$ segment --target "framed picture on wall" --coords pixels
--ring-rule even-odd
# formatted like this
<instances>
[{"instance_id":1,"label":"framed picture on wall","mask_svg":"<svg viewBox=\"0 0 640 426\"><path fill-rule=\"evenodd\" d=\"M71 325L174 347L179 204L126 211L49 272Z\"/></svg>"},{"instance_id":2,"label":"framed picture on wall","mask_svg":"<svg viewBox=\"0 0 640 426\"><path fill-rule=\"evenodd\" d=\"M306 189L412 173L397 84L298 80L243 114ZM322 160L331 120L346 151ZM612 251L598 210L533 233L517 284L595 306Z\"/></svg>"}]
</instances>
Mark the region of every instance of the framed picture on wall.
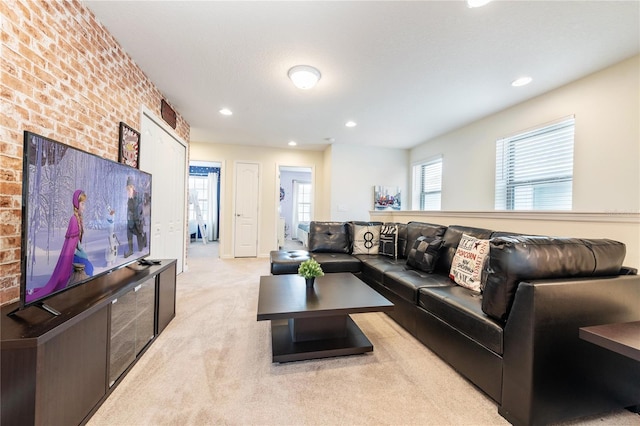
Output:
<instances>
[{"instance_id":1,"label":"framed picture on wall","mask_svg":"<svg viewBox=\"0 0 640 426\"><path fill-rule=\"evenodd\" d=\"M133 129L123 122L120 122L119 133L119 162L139 169L140 134L140 133Z\"/></svg>"},{"instance_id":2,"label":"framed picture on wall","mask_svg":"<svg viewBox=\"0 0 640 426\"><path fill-rule=\"evenodd\" d=\"M401 210L401 191L399 187L375 186L374 189L374 210Z\"/></svg>"}]
</instances>

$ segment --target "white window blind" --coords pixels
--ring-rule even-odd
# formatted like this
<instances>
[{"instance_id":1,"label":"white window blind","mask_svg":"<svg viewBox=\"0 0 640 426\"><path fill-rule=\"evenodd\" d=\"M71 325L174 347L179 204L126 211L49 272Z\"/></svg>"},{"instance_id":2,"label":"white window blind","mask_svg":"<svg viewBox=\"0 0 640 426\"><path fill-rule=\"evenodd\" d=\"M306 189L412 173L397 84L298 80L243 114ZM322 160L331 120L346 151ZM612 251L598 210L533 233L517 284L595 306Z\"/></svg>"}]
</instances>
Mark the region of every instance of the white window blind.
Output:
<instances>
[{"instance_id":1,"label":"white window blind","mask_svg":"<svg viewBox=\"0 0 640 426\"><path fill-rule=\"evenodd\" d=\"M417 205L420 210L441 210L441 204L442 170L442 157L437 158L414 166L414 186L413 190L414 196L414 206Z\"/></svg>"},{"instance_id":2,"label":"white window blind","mask_svg":"<svg viewBox=\"0 0 640 426\"><path fill-rule=\"evenodd\" d=\"M496 167L495 210L572 210L573 159L575 118L571 117L550 125L496 141Z\"/></svg>"},{"instance_id":3,"label":"white window blind","mask_svg":"<svg viewBox=\"0 0 640 426\"><path fill-rule=\"evenodd\" d=\"M307 183L298 183L297 188L297 216L298 222L306 222L310 221L311 211L311 184Z\"/></svg>"}]
</instances>

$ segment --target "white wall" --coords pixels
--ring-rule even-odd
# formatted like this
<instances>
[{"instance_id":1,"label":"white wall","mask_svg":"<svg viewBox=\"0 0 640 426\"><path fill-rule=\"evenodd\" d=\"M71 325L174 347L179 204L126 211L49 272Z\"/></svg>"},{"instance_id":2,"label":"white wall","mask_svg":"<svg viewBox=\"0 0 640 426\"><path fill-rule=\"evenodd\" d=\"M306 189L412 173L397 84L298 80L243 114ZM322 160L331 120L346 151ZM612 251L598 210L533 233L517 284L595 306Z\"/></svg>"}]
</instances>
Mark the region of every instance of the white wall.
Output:
<instances>
[{"instance_id":1,"label":"white wall","mask_svg":"<svg viewBox=\"0 0 640 426\"><path fill-rule=\"evenodd\" d=\"M345 144L333 144L331 148L330 194L331 200L330 219L336 221L359 220L365 221L369 219L369 213L373 209L374 191L374 186L379 185L395 187L400 187L404 198L403 203L407 200L409 171L408 166L408 150L344 145Z\"/></svg>"},{"instance_id":2,"label":"white wall","mask_svg":"<svg viewBox=\"0 0 640 426\"><path fill-rule=\"evenodd\" d=\"M627 60L540 96L423 143L410 151L410 162L415 163L442 153L443 161L442 212L371 213L371 219L405 222L412 220L432 222L447 225L457 224L524 233L590 238L609 238L624 242L627 247L626 265L640 268L640 55ZM573 211L561 213L521 212L494 212L495 144L497 139L570 115L576 115L574 163Z\"/></svg>"},{"instance_id":3,"label":"white wall","mask_svg":"<svg viewBox=\"0 0 640 426\"><path fill-rule=\"evenodd\" d=\"M640 269L640 214L636 213L622 214L561 212L554 213L540 212L527 212L487 211L483 212L455 211L442 212L438 211L377 211L371 213L371 220L385 222L394 222L407 223L411 221L418 221L446 225L459 225L476 227L499 231L507 231L533 235L541 235L562 236L580 238L605 238L623 242L626 246L626 254L624 265Z\"/></svg>"},{"instance_id":4,"label":"white wall","mask_svg":"<svg viewBox=\"0 0 640 426\"><path fill-rule=\"evenodd\" d=\"M574 154L574 173L573 212L639 213L640 206L640 57L637 56L538 97L477 121L471 124L426 142L410 151L410 162L417 162L443 153L442 211L488 211L494 209L495 165L495 144L497 139L573 114L576 119ZM521 88L513 90L526 90L526 86Z\"/></svg>"},{"instance_id":5,"label":"white wall","mask_svg":"<svg viewBox=\"0 0 640 426\"><path fill-rule=\"evenodd\" d=\"M232 257L232 220L233 180L224 176L233 176L233 161L257 161L262 167L259 234L258 256L265 256L277 246L276 231L278 188L276 188L276 169L278 165L314 167L314 220L380 220L384 217L372 214L374 185L399 186L402 190L404 208L409 208L411 163L443 154L443 181L442 212L438 223L448 225L463 219L454 212L481 212L479 216L464 219L466 224L502 230L581 237L606 237L626 242L631 266L640 266L640 238L638 234L640 210L640 58L636 56L611 67L533 99L426 142L411 150L353 146L334 144L323 152L190 142L190 160L219 161L223 163L220 256ZM494 203L495 141L499 138L573 114L576 118L574 185L574 212L601 213L586 220L552 216L504 217L492 212ZM404 219L420 220L422 215L405 216L411 212L400 212ZM591 232L585 222L594 224ZM487 220L494 215L498 222ZM447 211L452 211L452 217L447 217Z\"/></svg>"}]
</instances>

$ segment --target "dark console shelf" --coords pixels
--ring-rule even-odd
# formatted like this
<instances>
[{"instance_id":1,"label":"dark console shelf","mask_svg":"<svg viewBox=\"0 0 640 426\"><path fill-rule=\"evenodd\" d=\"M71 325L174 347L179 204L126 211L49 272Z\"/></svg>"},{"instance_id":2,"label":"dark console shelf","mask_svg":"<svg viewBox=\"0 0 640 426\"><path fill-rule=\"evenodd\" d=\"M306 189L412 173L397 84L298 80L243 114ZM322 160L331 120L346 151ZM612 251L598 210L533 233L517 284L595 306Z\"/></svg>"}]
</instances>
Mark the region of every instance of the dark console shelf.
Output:
<instances>
[{"instance_id":1,"label":"dark console shelf","mask_svg":"<svg viewBox=\"0 0 640 426\"><path fill-rule=\"evenodd\" d=\"M30 307L9 316L17 307L17 303L2 307L0 320L1 366L0 372L2 401L0 416L3 425L80 424L85 423L120 381L124 374L114 383L109 383L111 347L114 341L111 337L112 324L115 318L112 306L118 299L138 290L144 283L152 283L148 324L153 324L152 336L148 343L134 354L134 359L126 369L125 374L175 316L176 260L161 260L160 264L147 266L132 264L96 278L87 283L47 299L45 303L61 313L57 317L37 307ZM138 321L139 312L131 312L131 318L118 318L118 321Z\"/></svg>"}]
</instances>

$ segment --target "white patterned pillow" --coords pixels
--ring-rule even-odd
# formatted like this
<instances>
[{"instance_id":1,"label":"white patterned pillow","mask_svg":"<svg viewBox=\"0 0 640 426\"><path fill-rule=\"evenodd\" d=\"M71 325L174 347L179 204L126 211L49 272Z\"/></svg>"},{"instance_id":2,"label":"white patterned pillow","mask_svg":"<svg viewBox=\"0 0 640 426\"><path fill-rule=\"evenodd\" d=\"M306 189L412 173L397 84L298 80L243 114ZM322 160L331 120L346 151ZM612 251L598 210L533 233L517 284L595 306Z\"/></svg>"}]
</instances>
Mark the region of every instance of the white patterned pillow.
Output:
<instances>
[{"instance_id":1,"label":"white patterned pillow","mask_svg":"<svg viewBox=\"0 0 640 426\"><path fill-rule=\"evenodd\" d=\"M459 285L477 292L482 292L484 285L483 280L483 274L484 264L488 257L490 248L489 241L475 238L465 234L463 234L453 259L451 266L449 277Z\"/></svg>"},{"instance_id":2,"label":"white patterned pillow","mask_svg":"<svg viewBox=\"0 0 640 426\"><path fill-rule=\"evenodd\" d=\"M379 251L380 225L354 225L353 254L378 254Z\"/></svg>"}]
</instances>

